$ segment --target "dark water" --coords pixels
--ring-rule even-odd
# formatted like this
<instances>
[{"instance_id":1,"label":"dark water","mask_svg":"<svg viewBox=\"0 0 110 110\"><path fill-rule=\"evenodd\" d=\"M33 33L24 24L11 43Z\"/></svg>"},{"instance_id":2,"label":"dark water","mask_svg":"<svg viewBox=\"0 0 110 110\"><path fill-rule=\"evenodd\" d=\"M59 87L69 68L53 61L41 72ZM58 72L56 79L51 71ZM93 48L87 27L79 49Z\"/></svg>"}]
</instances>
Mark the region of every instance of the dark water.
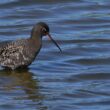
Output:
<instances>
[{"instance_id":1,"label":"dark water","mask_svg":"<svg viewBox=\"0 0 110 110\"><path fill-rule=\"evenodd\" d=\"M1 69L0 74L0 110L98 110L110 110L110 0L47 0L0 0L0 41L9 40L13 40L21 38L26 38L30 36L30 31L32 27L36 22L43 21L49 24L53 38L59 43L64 53L60 53L58 49L46 38L44 38L43 43L43 47L35 61L30 65L29 70L23 71L6 71Z\"/></svg>"}]
</instances>

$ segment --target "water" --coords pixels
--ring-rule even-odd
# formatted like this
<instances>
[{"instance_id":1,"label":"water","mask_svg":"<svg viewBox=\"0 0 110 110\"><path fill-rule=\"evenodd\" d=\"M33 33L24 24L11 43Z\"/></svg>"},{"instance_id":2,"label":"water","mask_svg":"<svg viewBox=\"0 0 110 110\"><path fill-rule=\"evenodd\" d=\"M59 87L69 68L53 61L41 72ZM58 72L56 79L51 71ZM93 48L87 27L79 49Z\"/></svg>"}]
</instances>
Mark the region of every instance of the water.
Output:
<instances>
[{"instance_id":1,"label":"water","mask_svg":"<svg viewBox=\"0 0 110 110\"><path fill-rule=\"evenodd\" d=\"M45 37L43 40L43 47L40 52L35 61L30 65L28 70L24 71L7 71L1 69L0 74L0 110L89 110L109 110L110 108L110 1L108 0L62 0L64 1L58 0L8 0L0 0L0 41L20 39L21 38L26 38L30 36L30 32L34 24L40 21L43 21L49 24L53 38L58 42L64 53L60 53L58 49Z\"/></svg>"}]
</instances>

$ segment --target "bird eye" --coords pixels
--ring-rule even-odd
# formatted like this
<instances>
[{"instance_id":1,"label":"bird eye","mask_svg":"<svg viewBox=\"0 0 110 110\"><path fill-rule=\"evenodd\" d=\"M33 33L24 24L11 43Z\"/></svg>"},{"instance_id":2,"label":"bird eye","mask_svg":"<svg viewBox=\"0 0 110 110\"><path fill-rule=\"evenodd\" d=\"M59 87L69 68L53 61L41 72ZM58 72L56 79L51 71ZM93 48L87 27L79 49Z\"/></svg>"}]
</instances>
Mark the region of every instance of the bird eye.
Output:
<instances>
[{"instance_id":1,"label":"bird eye","mask_svg":"<svg viewBox=\"0 0 110 110\"><path fill-rule=\"evenodd\" d=\"M44 28L42 28L42 32L46 32L45 33L48 31Z\"/></svg>"},{"instance_id":2,"label":"bird eye","mask_svg":"<svg viewBox=\"0 0 110 110\"><path fill-rule=\"evenodd\" d=\"M42 31L42 33L44 36L47 35L47 31L43 26Z\"/></svg>"}]
</instances>

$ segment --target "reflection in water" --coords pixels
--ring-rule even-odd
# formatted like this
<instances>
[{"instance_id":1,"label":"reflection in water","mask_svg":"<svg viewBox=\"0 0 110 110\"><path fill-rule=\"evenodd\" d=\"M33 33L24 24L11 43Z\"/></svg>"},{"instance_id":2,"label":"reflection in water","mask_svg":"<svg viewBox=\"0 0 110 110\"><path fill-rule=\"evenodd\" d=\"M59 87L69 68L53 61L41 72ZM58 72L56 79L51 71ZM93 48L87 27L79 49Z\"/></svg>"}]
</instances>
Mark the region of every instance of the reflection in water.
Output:
<instances>
[{"instance_id":1,"label":"reflection in water","mask_svg":"<svg viewBox=\"0 0 110 110\"><path fill-rule=\"evenodd\" d=\"M28 100L30 103L31 106L31 100L32 102L32 106L34 103L34 107L39 108L40 110L44 109L42 110L47 110L47 107L44 106L42 102L44 98L45 97L41 94L40 93L39 88L38 81L37 81L33 79L33 75L30 71L29 73L28 70L20 71L21 70L17 71L5 70L1 70L0 73L0 91L3 91L3 93L7 93L8 96L9 94L10 93L15 94L13 93L18 93L18 95L16 94L13 100L18 101L18 100L20 101L24 101Z\"/></svg>"}]
</instances>

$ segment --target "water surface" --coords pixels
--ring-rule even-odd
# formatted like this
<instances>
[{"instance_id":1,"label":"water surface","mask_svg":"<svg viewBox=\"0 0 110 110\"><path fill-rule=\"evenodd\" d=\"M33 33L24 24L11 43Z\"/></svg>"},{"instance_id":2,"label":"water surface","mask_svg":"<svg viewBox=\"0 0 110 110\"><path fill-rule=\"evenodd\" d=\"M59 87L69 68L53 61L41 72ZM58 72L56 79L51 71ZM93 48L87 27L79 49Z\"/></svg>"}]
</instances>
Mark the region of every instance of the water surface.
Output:
<instances>
[{"instance_id":1,"label":"water surface","mask_svg":"<svg viewBox=\"0 0 110 110\"><path fill-rule=\"evenodd\" d=\"M53 38L58 42L62 49L64 53L60 53L58 49L45 37L43 40L43 47L40 52L35 61L30 65L28 70L22 71L12 71L0 70L0 110L89 110L109 110L110 108L110 1L108 0L62 0L64 1L58 0L8 0L0 0L0 41L20 39L21 38L28 38L33 25L39 21L43 21L49 24Z\"/></svg>"}]
</instances>

